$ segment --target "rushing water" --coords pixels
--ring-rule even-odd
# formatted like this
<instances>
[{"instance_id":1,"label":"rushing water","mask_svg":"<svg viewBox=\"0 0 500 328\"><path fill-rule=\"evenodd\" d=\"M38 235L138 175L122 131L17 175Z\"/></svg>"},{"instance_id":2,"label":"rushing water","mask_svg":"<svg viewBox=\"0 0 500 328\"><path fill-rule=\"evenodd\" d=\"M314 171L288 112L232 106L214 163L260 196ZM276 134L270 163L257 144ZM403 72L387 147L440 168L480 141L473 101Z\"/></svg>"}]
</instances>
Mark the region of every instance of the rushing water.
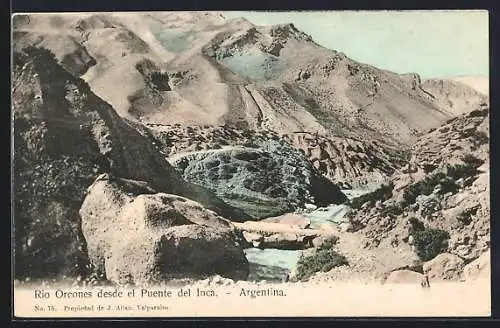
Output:
<instances>
[{"instance_id":1,"label":"rushing water","mask_svg":"<svg viewBox=\"0 0 500 328\"><path fill-rule=\"evenodd\" d=\"M249 281L260 281L264 280L269 281L282 281L286 274L290 272L296 265L300 255L300 251L288 250L283 250L268 248L269 249L250 248L245 250L246 257L250 263L250 274L248 278Z\"/></svg>"},{"instance_id":2,"label":"rushing water","mask_svg":"<svg viewBox=\"0 0 500 328\"><path fill-rule=\"evenodd\" d=\"M250 273L248 279L250 281L282 281L286 274L291 272L296 266L301 254L301 250L284 250L268 248L267 249L249 248L244 251L250 264ZM330 206L307 211L300 213L311 220L311 228L320 228L326 225L335 225L343 221L347 212L349 207L345 205L328 205ZM357 190L342 190L350 200L354 198L371 191L371 189L359 189Z\"/></svg>"}]
</instances>

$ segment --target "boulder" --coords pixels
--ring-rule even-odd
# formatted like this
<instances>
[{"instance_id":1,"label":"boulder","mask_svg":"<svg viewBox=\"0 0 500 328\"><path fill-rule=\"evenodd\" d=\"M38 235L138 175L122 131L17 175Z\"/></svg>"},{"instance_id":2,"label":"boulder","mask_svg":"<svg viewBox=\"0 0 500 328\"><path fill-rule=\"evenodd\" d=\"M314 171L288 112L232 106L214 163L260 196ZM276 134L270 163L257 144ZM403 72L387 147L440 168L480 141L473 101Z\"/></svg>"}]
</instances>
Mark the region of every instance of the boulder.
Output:
<instances>
[{"instance_id":1,"label":"boulder","mask_svg":"<svg viewBox=\"0 0 500 328\"><path fill-rule=\"evenodd\" d=\"M445 280L459 280L461 272L464 266L464 262L461 258L456 255L451 254L447 253L443 253L438 255L433 259L423 264L423 269L430 279Z\"/></svg>"},{"instance_id":2,"label":"boulder","mask_svg":"<svg viewBox=\"0 0 500 328\"><path fill-rule=\"evenodd\" d=\"M308 211L313 211L317 209L318 207L316 205L307 203L306 205L305 203L305 209Z\"/></svg>"},{"instance_id":3,"label":"boulder","mask_svg":"<svg viewBox=\"0 0 500 328\"><path fill-rule=\"evenodd\" d=\"M259 234L246 231L243 231L243 236L247 243L253 245L251 246L257 247L260 245L264 238L263 236Z\"/></svg>"},{"instance_id":4,"label":"boulder","mask_svg":"<svg viewBox=\"0 0 500 328\"><path fill-rule=\"evenodd\" d=\"M120 244L115 243L111 249L110 256L105 265L107 277L111 281L121 284L130 283L145 284L163 281L167 279L182 278L200 279L212 276L217 274L235 280L244 280L248 275L248 263L242 249L234 240L234 236L227 230L223 230L197 225L183 225L166 229L158 233L151 231L139 233L123 239Z\"/></svg>"},{"instance_id":5,"label":"boulder","mask_svg":"<svg viewBox=\"0 0 500 328\"><path fill-rule=\"evenodd\" d=\"M341 222L339 225L339 230L342 232L351 232L353 231L353 227L352 223L348 222Z\"/></svg>"},{"instance_id":6,"label":"boulder","mask_svg":"<svg viewBox=\"0 0 500 328\"><path fill-rule=\"evenodd\" d=\"M425 276L422 274L414 271L408 270L398 270L390 272L385 281L385 283L390 284L419 284L424 280Z\"/></svg>"},{"instance_id":7,"label":"boulder","mask_svg":"<svg viewBox=\"0 0 500 328\"><path fill-rule=\"evenodd\" d=\"M463 279L467 281L471 280L475 280L480 278L484 278L489 279L491 275L491 257L490 250L488 250L482 254L478 258L466 265L463 269Z\"/></svg>"},{"instance_id":8,"label":"boulder","mask_svg":"<svg viewBox=\"0 0 500 328\"><path fill-rule=\"evenodd\" d=\"M416 202L419 206L419 213L421 217L428 218L434 213L440 210L441 210L441 205L438 198L437 200L437 194L432 194L428 196L423 195L419 195L416 199Z\"/></svg>"},{"instance_id":9,"label":"boulder","mask_svg":"<svg viewBox=\"0 0 500 328\"><path fill-rule=\"evenodd\" d=\"M317 248L321 247L324 243L326 239L322 236L317 236L319 237L315 237L311 242L312 247Z\"/></svg>"},{"instance_id":10,"label":"boulder","mask_svg":"<svg viewBox=\"0 0 500 328\"><path fill-rule=\"evenodd\" d=\"M260 221L265 222L267 222L284 224L288 225L292 228L305 229L309 227L311 222L310 219L303 216L291 213L288 213L283 215L275 217L267 218Z\"/></svg>"},{"instance_id":11,"label":"boulder","mask_svg":"<svg viewBox=\"0 0 500 328\"><path fill-rule=\"evenodd\" d=\"M87 243L88 252L91 263L97 272L105 275L107 279L117 283L145 283L177 275L181 276L196 277L213 274L227 275L228 278L242 279L248 272L248 264L241 245L240 240L231 223L198 203L180 196L161 193L157 193L142 182L117 178L108 175L95 182L90 188L79 212L82 220L82 230Z\"/></svg>"}]
</instances>

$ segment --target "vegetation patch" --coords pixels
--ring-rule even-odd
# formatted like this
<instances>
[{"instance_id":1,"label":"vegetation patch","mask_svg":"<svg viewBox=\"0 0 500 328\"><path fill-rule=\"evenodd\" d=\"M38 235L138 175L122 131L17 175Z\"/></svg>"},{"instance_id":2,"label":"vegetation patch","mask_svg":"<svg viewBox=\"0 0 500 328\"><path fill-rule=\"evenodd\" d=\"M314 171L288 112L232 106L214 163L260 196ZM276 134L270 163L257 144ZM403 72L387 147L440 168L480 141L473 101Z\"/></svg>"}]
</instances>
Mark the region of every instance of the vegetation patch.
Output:
<instances>
[{"instance_id":1,"label":"vegetation patch","mask_svg":"<svg viewBox=\"0 0 500 328\"><path fill-rule=\"evenodd\" d=\"M326 249L327 250L332 249L337 243L339 239L339 237L337 236L332 236L324 241L318 248L320 250Z\"/></svg>"},{"instance_id":2,"label":"vegetation patch","mask_svg":"<svg viewBox=\"0 0 500 328\"><path fill-rule=\"evenodd\" d=\"M448 165L445 171L437 172L410 186L404 190L402 205L404 207L414 203L419 195L430 195L439 184L441 187L439 193L444 194L450 192L454 193L458 191L459 187L456 182L457 180L462 179L465 181L466 179L474 176L478 173L477 169L482 163L481 159L474 158L470 155L463 158L464 164Z\"/></svg>"},{"instance_id":3,"label":"vegetation patch","mask_svg":"<svg viewBox=\"0 0 500 328\"><path fill-rule=\"evenodd\" d=\"M170 91L171 89L169 85L169 79L168 74L157 71L155 71L149 74L149 80L154 88L158 90L159 91Z\"/></svg>"},{"instance_id":4,"label":"vegetation patch","mask_svg":"<svg viewBox=\"0 0 500 328\"><path fill-rule=\"evenodd\" d=\"M462 212L457 216L457 220L463 224L464 225L468 225L472 222L472 218L477 212L479 208L479 206L475 206L475 207L467 209Z\"/></svg>"},{"instance_id":5,"label":"vegetation patch","mask_svg":"<svg viewBox=\"0 0 500 328\"><path fill-rule=\"evenodd\" d=\"M414 244L416 253L419 258L423 261L428 261L432 259L441 253L447 250L448 246L448 241L450 237L448 232L440 229L428 228L422 230L417 230L413 232Z\"/></svg>"},{"instance_id":6,"label":"vegetation patch","mask_svg":"<svg viewBox=\"0 0 500 328\"><path fill-rule=\"evenodd\" d=\"M327 272L336 267L344 265L349 265L346 257L332 249L321 248L316 251L313 255L307 256L301 256L297 264L296 272L296 278L303 281L308 279L317 272Z\"/></svg>"},{"instance_id":7,"label":"vegetation patch","mask_svg":"<svg viewBox=\"0 0 500 328\"><path fill-rule=\"evenodd\" d=\"M404 208L398 203L399 204L389 205L385 207L381 210L381 214L387 216L396 216L400 215L404 212Z\"/></svg>"},{"instance_id":8,"label":"vegetation patch","mask_svg":"<svg viewBox=\"0 0 500 328\"><path fill-rule=\"evenodd\" d=\"M477 117L486 117L488 115L489 111L489 109L487 108L483 109L480 109L472 111L468 114L468 117L472 117L470 118Z\"/></svg>"},{"instance_id":9,"label":"vegetation patch","mask_svg":"<svg viewBox=\"0 0 500 328\"><path fill-rule=\"evenodd\" d=\"M476 130L471 136L472 141L474 144L474 145L476 148L482 145L490 143L489 142L489 138L488 134L482 131L478 131Z\"/></svg>"},{"instance_id":10,"label":"vegetation patch","mask_svg":"<svg viewBox=\"0 0 500 328\"><path fill-rule=\"evenodd\" d=\"M475 168L479 168L484 162L484 161L470 154L468 154L462 157L462 161L467 165L469 165Z\"/></svg>"},{"instance_id":11,"label":"vegetation patch","mask_svg":"<svg viewBox=\"0 0 500 328\"><path fill-rule=\"evenodd\" d=\"M358 197L351 200L350 206L355 209L360 209L364 203L369 202L373 205L378 201L383 201L387 200L392 197L392 192L394 188L394 185L391 181L388 185L383 185L379 188L367 194Z\"/></svg>"}]
</instances>

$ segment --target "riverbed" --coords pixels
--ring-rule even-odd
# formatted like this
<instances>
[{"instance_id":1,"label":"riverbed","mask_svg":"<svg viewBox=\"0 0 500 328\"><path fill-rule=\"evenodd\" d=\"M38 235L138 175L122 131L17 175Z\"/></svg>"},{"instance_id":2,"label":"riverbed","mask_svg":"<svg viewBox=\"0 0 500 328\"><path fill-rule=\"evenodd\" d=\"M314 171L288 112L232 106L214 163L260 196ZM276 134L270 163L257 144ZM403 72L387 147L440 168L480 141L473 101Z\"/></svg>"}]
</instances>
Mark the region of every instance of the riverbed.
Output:
<instances>
[{"instance_id":1,"label":"riverbed","mask_svg":"<svg viewBox=\"0 0 500 328\"><path fill-rule=\"evenodd\" d=\"M256 281L277 282L282 281L296 266L302 251L298 250L284 250L269 248L265 249L253 248L248 248L244 250L250 265L250 273L247 281ZM350 207L346 205L328 205L330 206L313 209L306 209L296 212L310 219L311 223L310 228L317 229L325 228L329 225L337 225L345 220L345 215ZM342 190L350 200L354 198L372 191L371 187L370 189L358 189Z\"/></svg>"}]
</instances>

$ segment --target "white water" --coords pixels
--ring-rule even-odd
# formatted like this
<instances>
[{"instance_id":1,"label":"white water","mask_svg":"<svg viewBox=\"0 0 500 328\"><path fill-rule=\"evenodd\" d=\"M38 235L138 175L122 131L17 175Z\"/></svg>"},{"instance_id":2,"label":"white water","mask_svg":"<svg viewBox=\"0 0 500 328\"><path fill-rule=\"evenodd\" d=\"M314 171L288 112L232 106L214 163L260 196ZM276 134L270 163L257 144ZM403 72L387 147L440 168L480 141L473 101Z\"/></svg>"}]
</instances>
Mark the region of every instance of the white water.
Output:
<instances>
[{"instance_id":1,"label":"white water","mask_svg":"<svg viewBox=\"0 0 500 328\"><path fill-rule=\"evenodd\" d=\"M300 255L300 251L288 250L282 250L269 248L267 249L249 248L245 250L245 254L250 264L250 274L247 280L254 281L259 281L263 280L270 281L281 281L289 271L296 266Z\"/></svg>"}]
</instances>

